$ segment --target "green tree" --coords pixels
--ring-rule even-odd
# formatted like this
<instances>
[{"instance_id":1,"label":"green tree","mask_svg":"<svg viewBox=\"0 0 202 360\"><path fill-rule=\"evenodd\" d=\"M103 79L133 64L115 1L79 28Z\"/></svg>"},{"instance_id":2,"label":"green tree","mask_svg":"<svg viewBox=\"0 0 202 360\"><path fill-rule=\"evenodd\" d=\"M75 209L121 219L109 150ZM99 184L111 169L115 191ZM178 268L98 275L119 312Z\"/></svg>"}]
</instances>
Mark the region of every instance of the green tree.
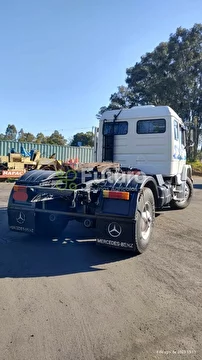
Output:
<instances>
[{"instance_id":1,"label":"green tree","mask_svg":"<svg viewBox=\"0 0 202 360\"><path fill-rule=\"evenodd\" d=\"M24 141L29 142L34 142L35 141L35 137L32 133L28 132L26 133L25 134L25 138L26 140Z\"/></svg>"},{"instance_id":2,"label":"green tree","mask_svg":"<svg viewBox=\"0 0 202 360\"><path fill-rule=\"evenodd\" d=\"M41 143L44 144L47 142L47 138L45 137L43 133L42 134L41 132L37 134L36 137L35 142L39 144Z\"/></svg>"},{"instance_id":3,"label":"green tree","mask_svg":"<svg viewBox=\"0 0 202 360\"><path fill-rule=\"evenodd\" d=\"M4 140L8 140L15 141L16 139L17 134L17 130L15 126L16 125L11 124L13 125L9 124L6 129L5 136Z\"/></svg>"},{"instance_id":4,"label":"green tree","mask_svg":"<svg viewBox=\"0 0 202 360\"><path fill-rule=\"evenodd\" d=\"M2 133L0 133L0 141L5 140L5 135Z\"/></svg>"},{"instance_id":5,"label":"green tree","mask_svg":"<svg viewBox=\"0 0 202 360\"><path fill-rule=\"evenodd\" d=\"M197 125L191 124L190 129L195 125L196 137L196 148L198 143L200 134L202 133L202 39L202 24L196 24L190 29L186 29L181 27L177 28L176 33L170 35L168 42L162 42L151 52L149 52L142 56L140 61L130 68L126 69L126 86L119 86L117 92L111 95L109 105L101 108L97 116L99 118L103 111L107 109L128 108L133 106L153 104L156 105L170 105L186 122L191 121L190 116L192 112L192 118L197 117Z\"/></svg>"},{"instance_id":6,"label":"green tree","mask_svg":"<svg viewBox=\"0 0 202 360\"><path fill-rule=\"evenodd\" d=\"M61 134L56 130L48 137L47 138L47 142L48 144L59 145L66 145L67 141L62 134Z\"/></svg>"},{"instance_id":7,"label":"green tree","mask_svg":"<svg viewBox=\"0 0 202 360\"><path fill-rule=\"evenodd\" d=\"M73 139L70 143L71 146L78 146L78 145L80 142L82 146L86 146L93 147L94 143L93 137L93 133L89 131L90 132L83 133L83 132L75 134L73 137Z\"/></svg>"},{"instance_id":8,"label":"green tree","mask_svg":"<svg viewBox=\"0 0 202 360\"><path fill-rule=\"evenodd\" d=\"M32 133L28 132L24 132L24 131L25 130L21 129L18 134L18 141L21 142L34 142L35 138L35 137Z\"/></svg>"}]
</instances>

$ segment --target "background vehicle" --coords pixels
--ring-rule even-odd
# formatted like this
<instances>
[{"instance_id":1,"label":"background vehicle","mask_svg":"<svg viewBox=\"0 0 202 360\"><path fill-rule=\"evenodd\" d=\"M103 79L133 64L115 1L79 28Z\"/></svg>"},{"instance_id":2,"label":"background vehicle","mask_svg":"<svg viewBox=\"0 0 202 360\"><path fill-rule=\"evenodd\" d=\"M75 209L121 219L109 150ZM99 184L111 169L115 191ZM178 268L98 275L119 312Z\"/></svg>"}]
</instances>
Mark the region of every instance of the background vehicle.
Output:
<instances>
[{"instance_id":1,"label":"background vehicle","mask_svg":"<svg viewBox=\"0 0 202 360\"><path fill-rule=\"evenodd\" d=\"M105 112L100 119L98 137L95 137L95 162L91 164L80 164L77 170L70 169L65 172L44 171L40 170L27 173L20 178L13 187L10 197L8 207L9 226L11 230L55 236L64 229L69 221L74 220L82 221L85 227L95 227L97 234L97 243L108 246L130 250L136 253L143 253L149 244L155 219L155 210L167 205L174 209L183 209L189 205L193 192L191 167L186 162L185 128L183 122L173 110L166 106L143 106L129 109L109 111Z\"/></svg>"}]
</instances>

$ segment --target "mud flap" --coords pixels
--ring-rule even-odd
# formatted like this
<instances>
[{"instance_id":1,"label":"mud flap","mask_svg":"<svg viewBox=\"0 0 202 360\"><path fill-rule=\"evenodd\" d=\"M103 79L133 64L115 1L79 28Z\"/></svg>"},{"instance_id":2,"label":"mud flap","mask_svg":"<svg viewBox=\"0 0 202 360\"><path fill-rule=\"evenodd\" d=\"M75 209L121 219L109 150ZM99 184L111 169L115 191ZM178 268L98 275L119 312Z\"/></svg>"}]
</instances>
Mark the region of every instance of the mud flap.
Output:
<instances>
[{"instance_id":1,"label":"mud flap","mask_svg":"<svg viewBox=\"0 0 202 360\"><path fill-rule=\"evenodd\" d=\"M35 232L35 212L32 210L22 209L16 210L18 209L9 209L8 214L8 222L10 230L15 231L26 232L24 233L34 234Z\"/></svg>"},{"instance_id":2,"label":"mud flap","mask_svg":"<svg viewBox=\"0 0 202 360\"><path fill-rule=\"evenodd\" d=\"M97 234L96 243L100 245L102 245L133 251L134 249L134 245L135 233L134 235L135 228L135 224L133 220L125 222L124 219L116 218L108 220L107 218L104 219L98 219L97 222Z\"/></svg>"},{"instance_id":3,"label":"mud flap","mask_svg":"<svg viewBox=\"0 0 202 360\"><path fill-rule=\"evenodd\" d=\"M102 198L100 203L100 207L96 214L97 214L96 229L97 234L96 243L102 245L113 247L126 250L134 251L135 247L134 245L135 239L135 218L134 216L136 208L137 198L137 193L133 193L131 196L129 201L120 200L106 199Z\"/></svg>"}]
</instances>

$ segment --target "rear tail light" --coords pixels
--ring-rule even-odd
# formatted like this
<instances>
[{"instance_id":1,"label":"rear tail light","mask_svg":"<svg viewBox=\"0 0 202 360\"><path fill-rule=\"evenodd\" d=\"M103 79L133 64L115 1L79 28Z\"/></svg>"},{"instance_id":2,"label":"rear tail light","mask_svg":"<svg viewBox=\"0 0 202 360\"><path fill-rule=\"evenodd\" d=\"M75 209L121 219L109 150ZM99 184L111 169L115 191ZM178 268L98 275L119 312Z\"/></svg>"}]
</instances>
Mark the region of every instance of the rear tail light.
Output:
<instances>
[{"instance_id":1,"label":"rear tail light","mask_svg":"<svg viewBox=\"0 0 202 360\"><path fill-rule=\"evenodd\" d=\"M17 201L21 201L23 202L27 201L28 197L27 191L27 187L25 186L18 185L14 185L13 190L13 199Z\"/></svg>"},{"instance_id":2,"label":"rear tail light","mask_svg":"<svg viewBox=\"0 0 202 360\"><path fill-rule=\"evenodd\" d=\"M103 190L103 197L105 198L118 199L125 200L129 200L130 196L130 193L129 192L113 191L107 190Z\"/></svg>"}]
</instances>

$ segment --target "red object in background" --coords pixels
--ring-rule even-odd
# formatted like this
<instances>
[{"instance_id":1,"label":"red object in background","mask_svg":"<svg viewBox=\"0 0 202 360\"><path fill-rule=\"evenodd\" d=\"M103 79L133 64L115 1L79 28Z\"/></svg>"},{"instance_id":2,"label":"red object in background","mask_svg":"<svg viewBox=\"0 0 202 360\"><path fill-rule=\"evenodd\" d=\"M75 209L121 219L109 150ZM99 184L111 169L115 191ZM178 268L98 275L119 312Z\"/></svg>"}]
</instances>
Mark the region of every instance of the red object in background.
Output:
<instances>
[{"instance_id":1,"label":"red object in background","mask_svg":"<svg viewBox=\"0 0 202 360\"><path fill-rule=\"evenodd\" d=\"M65 163L66 164L70 166L70 167L74 169L79 162L79 159L78 158L72 159L73 158L66 160Z\"/></svg>"},{"instance_id":2,"label":"red object in background","mask_svg":"<svg viewBox=\"0 0 202 360\"><path fill-rule=\"evenodd\" d=\"M0 173L0 178L18 178L25 174L26 172L26 170L3 170L1 175Z\"/></svg>"}]
</instances>

